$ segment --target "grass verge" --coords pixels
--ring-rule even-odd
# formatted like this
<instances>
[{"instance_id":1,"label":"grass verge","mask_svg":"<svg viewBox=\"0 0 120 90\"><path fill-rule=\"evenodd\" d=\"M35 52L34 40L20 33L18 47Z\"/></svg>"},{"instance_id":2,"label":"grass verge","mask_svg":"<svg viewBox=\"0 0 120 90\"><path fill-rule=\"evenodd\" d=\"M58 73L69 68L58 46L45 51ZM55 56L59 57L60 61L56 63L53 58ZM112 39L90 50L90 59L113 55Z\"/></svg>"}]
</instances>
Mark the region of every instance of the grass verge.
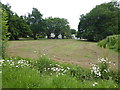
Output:
<instances>
[{"instance_id":1,"label":"grass verge","mask_svg":"<svg viewBox=\"0 0 120 90\"><path fill-rule=\"evenodd\" d=\"M109 74L110 78L107 78L97 77L93 74L92 74L90 69L85 69L69 64L58 63L53 61L50 59L44 56L37 60L33 60L16 57L14 58L7 58L6 60L2 60L3 70L2 74L3 76L2 78L3 88L118 88L118 83L120 82L115 81L114 77L110 75Z\"/></svg>"}]
</instances>

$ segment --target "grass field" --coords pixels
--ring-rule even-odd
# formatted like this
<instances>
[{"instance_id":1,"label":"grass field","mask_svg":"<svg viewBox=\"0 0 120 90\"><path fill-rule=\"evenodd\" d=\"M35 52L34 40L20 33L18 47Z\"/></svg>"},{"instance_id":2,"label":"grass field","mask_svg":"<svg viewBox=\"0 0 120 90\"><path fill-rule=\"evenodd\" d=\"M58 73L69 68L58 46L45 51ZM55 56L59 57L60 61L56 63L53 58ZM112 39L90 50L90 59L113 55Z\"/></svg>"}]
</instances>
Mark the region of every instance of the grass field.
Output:
<instances>
[{"instance_id":1,"label":"grass field","mask_svg":"<svg viewBox=\"0 0 120 90\"><path fill-rule=\"evenodd\" d=\"M71 63L79 65L80 67L84 67L85 68L90 66L89 62L90 63L96 63L98 62L98 58L107 56L108 58L113 64L111 64L113 70L114 68L114 70L118 69L118 53L114 51L105 49L99 47L96 42L91 42L75 40L65 39L64 40L60 39L57 40L55 39L46 40L48 39L44 40L32 40L10 41L8 42L7 55L10 56L19 56L25 58L35 58L35 59L40 57L40 56L45 54L48 57L56 61L63 62Z\"/></svg>"}]
</instances>

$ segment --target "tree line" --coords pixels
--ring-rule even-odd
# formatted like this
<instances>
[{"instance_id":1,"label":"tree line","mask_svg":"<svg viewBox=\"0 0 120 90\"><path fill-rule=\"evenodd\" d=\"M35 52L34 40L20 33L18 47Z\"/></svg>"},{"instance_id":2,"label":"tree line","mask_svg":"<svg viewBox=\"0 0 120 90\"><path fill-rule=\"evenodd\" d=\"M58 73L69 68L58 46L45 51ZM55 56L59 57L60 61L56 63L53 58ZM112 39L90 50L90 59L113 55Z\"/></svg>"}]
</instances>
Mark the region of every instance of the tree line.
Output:
<instances>
[{"instance_id":1,"label":"tree line","mask_svg":"<svg viewBox=\"0 0 120 90\"><path fill-rule=\"evenodd\" d=\"M58 35L62 34L62 39L67 38L71 38L71 34L77 31L75 30L70 28L69 22L65 18L61 18L55 17L57 18L50 17L43 19L43 15L41 13L37 8L33 8L31 13L28 13L28 15L22 16L18 16L16 12L15 14L11 9L11 6L9 4L5 5L1 3L0 3L2 7L2 9L5 13L6 12L8 19L7 17L8 33L10 38L8 39L13 40L17 40L22 37L24 38L31 37L35 39L42 38L44 38L46 35L49 40L52 32L53 33L55 34L55 39L58 39Z\"/></svg>"},{"instance_id":2,"label":"tree line","mask_svg":"<svg viewBox=\"0 0 120 90\"><path fill-rule=\"evenodd\" d=\"M62 39L67 38L71 38L71 34L76 34L76 36L77 37L86 39L90 41L99 41L105 38L110 35L120 34L120 22L118 21L120 17L120 11L119 4L116 0L116 2L102 3L104 4L98 5L89 12L90 13L80 15L80 20L78 25L78 29L77 34L76 31L76 30L70 28L69 22L64 18L57 18L50 17L43 19L43 15L41 13L37 8L33 8L31 13L27 13L29 14L24 16L19 16L11 10L11 6L9 4L5 5L1 3L0 4L2 7L2 11L6 13L6 18L8 28L8 32L6 36L9 36L9 39L12 40L17 40L22 37L24 38L29 37L31 37L35 39L42 38L44 38L46 35L49 40L52 32L53 33L55 34L55 37L53 38L57 39L60 34L62 35Z\"/></svg>"},{"instance_id":3,"label":"tree line","mask_svg":"<svg viewBox=\"0 0 120 90\"><path fill-rule=\"evenodd\" d=\"M80 16L80 21L78 27L77 37L86 39L90 41L99 41L105 38L110 35L120 34L120 22L118 21L120 17L120 10L119 3L117 2L111 2L107 3L104 3L100 5L98 5L94 8L88 13L85 16L84 14Z\"/></svg>"}]
</instances>

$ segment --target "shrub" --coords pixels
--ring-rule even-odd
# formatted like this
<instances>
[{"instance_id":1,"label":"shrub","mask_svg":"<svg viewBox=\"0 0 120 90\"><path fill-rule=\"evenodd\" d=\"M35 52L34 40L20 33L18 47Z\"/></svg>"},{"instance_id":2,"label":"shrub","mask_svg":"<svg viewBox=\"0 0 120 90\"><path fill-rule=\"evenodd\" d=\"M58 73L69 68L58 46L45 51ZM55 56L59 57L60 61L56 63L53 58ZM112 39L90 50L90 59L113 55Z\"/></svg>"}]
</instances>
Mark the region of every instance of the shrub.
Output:
<instances>
[{"instance_id":1,"label":"shrub","mask_svg":"<svg viewBox=\"0 0 120 90\"><path fill-rule=\"evenodd\" d=\"M119 35L115 35L109 36L105 39L101 40L98 44L100 47L109 48L110 49L114 49L118 51L120 51L120 33Z\"/></svg>"},{"instance_id":2,"label":"shrub","mask_svg":"<svg viewBox=\"0 0 120 90\"><path fill-rule=\"evenodd\" d=\"M8 33L8 29L7 20L8 16L7 16L6 12L0 9L0 13L2 13L2 24L0 21L0 26L1 24L2 28L0 28L0 40L1 40L0 43L1 41L0 45L0 49L2 52L2 58L5 58L5 51L6 47L7 43L6 45L8 39L9 39L8 35L9 37ZM1 18L1 17L0 16L0 18ZM2 30L1 31L1 29L2 29ZM2 38L3 39L1 39L1 38ZM2 48L1 49L1 47L2 47ZM0 56L0 58L1 58L1 57Z\"/></svg>"}]
</instances>

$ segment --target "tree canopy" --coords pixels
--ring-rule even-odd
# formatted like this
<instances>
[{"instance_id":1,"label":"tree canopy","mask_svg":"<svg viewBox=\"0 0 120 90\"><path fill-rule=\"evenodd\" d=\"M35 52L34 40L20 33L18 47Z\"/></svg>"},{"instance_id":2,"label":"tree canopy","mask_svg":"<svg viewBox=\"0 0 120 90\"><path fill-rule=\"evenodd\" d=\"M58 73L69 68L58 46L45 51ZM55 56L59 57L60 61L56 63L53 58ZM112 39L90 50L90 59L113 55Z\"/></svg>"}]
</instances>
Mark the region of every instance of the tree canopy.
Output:
<instances>
[{"instance_id":1,"label":"tree canopy","mask_svg":"<svg viewBox=\"0 0 120 90\"><path fill-rule=\"evenodd\" d=\"M39 12L37 8L33 8L31 15L30 13L28 13L28 17L26 17L26 20L28 24L29 25L31 30L32 30L32 37L35 39L37 39L37 37L41 32L42 34L42 29L43 31L42 26L42 13L41 15L40 10Z\"/></svg>"},{"instance_id":2,"label":"tree canopy","mask_svg":"<svg viewBox=\"0 0 120 90\"><path fill-rule=\"evenodd\" d=\"M85 15L81 15L80 17L80 21L78 27L78 36L86 39L90 41L99 41L105 38L107 38L105 37L111 35L115 34L119 34L120 32L120 30L118 30L118 18L120 17L118 17L120 10L116 5L116 3L110 2L108 3L104 3L100 5L98 5L90 11L90 12Z\"/></svg>"},{"instance_id":3,"label":"tree canopy","mask_svg":"<svg viewBox=\"0 0 120 90\"><path fill-rule=\"evenodd\" d=\"M7 13L8 18L7 19L8 23L7 21L8 29L8 31L10 35L10 39L13 40L17 40L21 37L25 37L31 33L31 31L25 20L24 20L22 16L18 16L17 14L12 11L11 10L11 6L9 4L5 5L1 3L0 4L2 4L2 10Z\"/></svg>"},{"instance_id":4,"label":"tree canopy","mask_svg":"<svg viewBox=\"0 0 120 90\"><path fill-rule=\"evenodd\" d=\"M63 39L65 35L66 37L67 35L70 31L70 27L68 22L67 19L61 18L54 18L50 17L46 19L45 18L46 28L46 34L48 37L49 39L51 34L52 33L56 34L55 35L56 40L61 33L62 37Z\"/></svg>"}]
</instances>

